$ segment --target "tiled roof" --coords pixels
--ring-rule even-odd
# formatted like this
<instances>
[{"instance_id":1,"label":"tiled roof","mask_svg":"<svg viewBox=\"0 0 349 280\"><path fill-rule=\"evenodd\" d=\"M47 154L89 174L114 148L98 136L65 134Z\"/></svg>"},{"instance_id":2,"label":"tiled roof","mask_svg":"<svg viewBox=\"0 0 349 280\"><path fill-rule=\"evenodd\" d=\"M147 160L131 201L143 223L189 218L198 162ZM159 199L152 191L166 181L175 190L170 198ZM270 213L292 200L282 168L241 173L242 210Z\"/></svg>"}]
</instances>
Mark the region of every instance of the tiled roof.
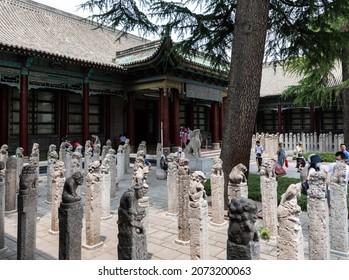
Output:
<instances>
[{"instance_id":1,"label":"tiled roof","mask_svg":"<svg viewBox=\"0 0 349 280\"><path fill-rule=\"evenodd\" d=\"M97 28L96 24L83 18L28 0L0 0L0 46L29 51L37 52L71 60L85 62L98 65L116 68L123 68L113 62L116 51L120 51L147 43L149 41L133 35L128 35L127 37L117 41L118 36L114 29L108 28Z\"/></svg>"},{"instance_id":2,"label":"tiled roof","mask_svg":"<svg viewBox=\"0 0 349 280\"><path fill-rule=\"evenodd\" d=\"M268 63L263 66L262 75L261 88L260 93L260 97L275 96L281 95L283 91L287 89L289 86L296 85L302 78L299 76L287 73L283 70L282 66L278 64L274 67L272 63ZM341 82L342 78L341 70L341 66L339 64L332 73L333 76L328 81L330 87Z\"/></svg>"}]
</instances>

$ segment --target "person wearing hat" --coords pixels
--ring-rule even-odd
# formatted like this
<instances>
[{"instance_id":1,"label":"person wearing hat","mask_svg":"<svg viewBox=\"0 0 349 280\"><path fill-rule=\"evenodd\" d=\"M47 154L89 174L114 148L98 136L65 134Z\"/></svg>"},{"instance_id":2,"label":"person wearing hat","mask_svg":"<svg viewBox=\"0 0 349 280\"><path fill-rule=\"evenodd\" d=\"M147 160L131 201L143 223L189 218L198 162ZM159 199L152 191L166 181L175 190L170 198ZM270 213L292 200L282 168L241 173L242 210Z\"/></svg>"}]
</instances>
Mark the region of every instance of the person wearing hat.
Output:
<instances>
[{"instance_id":1,"label":"person wearing hat","mask_svg":"<svg viewBox=\"0 0 349 280\"><path fill-rule=\"evenodd\" d=\"M178 158L185 158L185 154L182 150L182 148L178 148L178 152L177 150L176 155Z\"/></svg>"},{"instance_id":2,"label":"person wearing hat","mask_svg":"<svg viewBox=\"0 0 349 280\"><path fill-rule=\"evenodd\" d=\"M294 151L294 158L296 158L296 166L297 172L301 172L305 166L306 164L304 157L303 158L304 152L303 145L301 141L299 141Z\"/></svg>"},{"instance_id":3,"label":"person wearing hat","mask_svg":"<svg viewBox=\"0 0 349 280\"><path fill-rule=\"evenodd\" d=\"M284 164L286 157L286 152L283 146L283 143L281 142L280 141L279 146L277 153L278 157L278 162L281 167L285 166L284 165Z\"/></svg>"},{"instance_id":4,"label":"person wearing hat","mask_svg":"<svg viewBox=\"0 0 349 280\"><path fill-rule=\"evenodd\" d=\"M321 164L323 161L319 155L315 154L311 154L308 158L308 163L309 161L310 165L308 169L308 173L307 180L309 180L310 179L310 175L316 172L320 171Z\"/></svg>"}]
</instances>

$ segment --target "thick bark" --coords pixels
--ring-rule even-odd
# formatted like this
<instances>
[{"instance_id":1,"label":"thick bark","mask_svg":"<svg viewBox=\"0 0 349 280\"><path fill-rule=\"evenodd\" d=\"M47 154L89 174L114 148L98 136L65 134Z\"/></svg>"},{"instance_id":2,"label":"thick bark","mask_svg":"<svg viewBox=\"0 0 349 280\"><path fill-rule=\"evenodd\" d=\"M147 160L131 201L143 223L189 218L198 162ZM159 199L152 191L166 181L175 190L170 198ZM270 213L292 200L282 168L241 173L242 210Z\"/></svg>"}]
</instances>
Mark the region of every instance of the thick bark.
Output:
<instances>
[{"instance_id":1,"label":"thick bark","mask_svg":"<svg viewBox=\"0 0 349 280\"><path fill-rule=\"evenodd\" d=\"M349 89L347 88L343 90L342 95L342 104L343 118L343 122L344 140L347 146L348 146L349 138L349 121L348 123L349 117ZM342 80L345 81L349 79L349 74L347 62L349 57L349 49L345 49L344 51L343 49L342 69Z\"/></svg>"},{"instance_id":2,"label":"thick bark","mask_svg":"<svg viewBox=\"0 0 349 280\"><path fill-rule=\"evenodd\" d=\"M269 0L238 0L236 12L236 23L232 48L231 69L229 77L229 83L228 94L225 106L225 120L221 156L223 163L223 169L225 173L225 208L228 204L227 187L229 175L232 168L241 162L249 169L249 164L253 131L258 108L259 101L261 80L263 59L265 44L269 6Z\"/></svg>"}]
</instances>

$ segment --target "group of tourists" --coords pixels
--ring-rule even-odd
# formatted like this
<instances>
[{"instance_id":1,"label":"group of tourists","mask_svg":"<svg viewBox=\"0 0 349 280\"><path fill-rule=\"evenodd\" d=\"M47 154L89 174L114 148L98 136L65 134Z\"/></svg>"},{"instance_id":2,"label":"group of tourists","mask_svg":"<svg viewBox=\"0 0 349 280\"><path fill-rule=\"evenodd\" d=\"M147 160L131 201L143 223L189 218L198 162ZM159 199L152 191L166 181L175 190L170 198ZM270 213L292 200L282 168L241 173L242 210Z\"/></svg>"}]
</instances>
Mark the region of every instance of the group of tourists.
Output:
<instances>
[{"instance_id":1,"label":"group of tourists","mask_svg":"<svg viewBox=\"0 0 349 280\"><path fill-rule=\"evenodd\" d=\"M190 135L192 131L191 131L190 127L181 127L180 131L181 147L184 148L189 144L190 140Z\"/></svg>"}]
</instances>

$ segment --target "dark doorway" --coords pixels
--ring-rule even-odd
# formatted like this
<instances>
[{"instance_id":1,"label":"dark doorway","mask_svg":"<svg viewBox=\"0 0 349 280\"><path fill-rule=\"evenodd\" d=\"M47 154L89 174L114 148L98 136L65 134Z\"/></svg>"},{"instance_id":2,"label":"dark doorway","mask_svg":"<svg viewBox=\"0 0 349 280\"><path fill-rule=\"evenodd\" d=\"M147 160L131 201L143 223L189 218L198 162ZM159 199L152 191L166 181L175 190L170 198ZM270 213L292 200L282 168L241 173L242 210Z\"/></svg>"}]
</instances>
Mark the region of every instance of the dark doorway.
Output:
<instances>
[{"instance_id":1,"label":"dark doorway","mask_svg":"<svg viewBox=\"0 0 349 280\"><path fill-rule=\"evenodd\" d=\"M135 144L137 148L141 141L146 141L147 145L157 145L158 117L158 101L156 100L136 99L135 104Z\"/></svg>"}]
</instances>

